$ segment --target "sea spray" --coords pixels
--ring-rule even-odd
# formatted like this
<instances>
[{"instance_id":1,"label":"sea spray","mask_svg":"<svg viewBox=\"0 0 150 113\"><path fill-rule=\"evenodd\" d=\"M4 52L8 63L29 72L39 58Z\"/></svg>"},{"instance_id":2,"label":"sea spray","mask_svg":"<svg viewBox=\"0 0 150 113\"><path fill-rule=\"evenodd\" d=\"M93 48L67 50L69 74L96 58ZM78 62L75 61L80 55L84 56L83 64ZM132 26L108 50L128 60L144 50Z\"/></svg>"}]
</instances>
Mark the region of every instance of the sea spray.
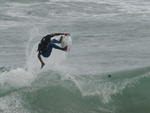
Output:
<instances>
[{"instance_id":1,"label":"sea spray","mask_svg":"<svg viewBox=\"0 0 150 113\"><path fill-rule=\"evenodd\" d=\"M35 26L31 29L30 34L30 36L27 43L26 48L26 67L28 71L33 72L37 72L38 70L36 66L38 65L37 59L36 55L37 57L37 51L38 43L36 42L37 43L33 43L33 40L39 36L39 29Z\"/></svg>"}]
</instances>

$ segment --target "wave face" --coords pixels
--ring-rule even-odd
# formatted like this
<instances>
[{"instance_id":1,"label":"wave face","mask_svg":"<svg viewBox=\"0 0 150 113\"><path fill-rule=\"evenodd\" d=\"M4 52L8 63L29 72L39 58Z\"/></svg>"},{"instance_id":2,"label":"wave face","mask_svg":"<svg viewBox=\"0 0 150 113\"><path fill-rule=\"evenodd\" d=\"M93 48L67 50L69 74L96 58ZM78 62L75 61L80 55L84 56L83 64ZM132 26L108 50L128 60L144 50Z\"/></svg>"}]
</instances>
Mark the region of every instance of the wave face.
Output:
<instances>
[{"instance_id":1,"label":"wave face","mask_svg":"<svg viewBox=\"0 0 150 113\"><path fill-rule=\"evenodd\" d=\"M128 71L124 71L112 73L110 78L107 74L95 75L70 75L63 73L64 74L54 71L50 71L40 72L36 78L29 72L25 70L21 69L15 69L5 72L7 71L1 73L1 77L0 79L1 83L0 92L0 109L2 113L44 113L77 113L75 112L84 113L118 113L123 112L121 113L132 112L141 113L142 109L147 113L149 112L149 97L150 91L148 90L150 79L149 75L150 75L149 71L150 67L147 67Z\"/></svg>"},{"instance_id":2,"label":"wave face","mask_svg":"<svg viewBox=\"0 0 150 113\"><path fill-rule=\"evenodd\" d=\"M150 46L150 1L148 0L68 0L0 0L0 81L0 113L149 113L150 97L149 85L150 83L150 54L149 50ZM42 71L40 68L40 63L37 58L37 45L43 36L53 32L69 32L71 35L73 44L72 44L70 52L66 53L54 49L50 57L43 59L46 64Z\"/></svg>"}]
</instances>

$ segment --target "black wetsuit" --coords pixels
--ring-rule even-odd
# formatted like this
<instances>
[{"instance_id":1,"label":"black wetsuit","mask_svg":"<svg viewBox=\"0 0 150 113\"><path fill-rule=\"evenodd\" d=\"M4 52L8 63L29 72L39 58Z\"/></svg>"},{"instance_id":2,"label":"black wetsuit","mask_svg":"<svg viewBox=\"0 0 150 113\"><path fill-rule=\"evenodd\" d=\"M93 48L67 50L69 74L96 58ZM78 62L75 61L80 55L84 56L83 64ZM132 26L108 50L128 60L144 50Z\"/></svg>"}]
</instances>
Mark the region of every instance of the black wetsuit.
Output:
<instances>
[{"instance_id":1,"label":"black wetsuit","mask_svg":"<svg viewBox=\"0 0 150 113\"><path fill-rule=\"evenodd\" d=\"M64 50L62 51L66 50L66 47L64 48L58 46L54 43L61 43L61 40L59 40L59 41L55 39L51 40L52 37L59 35L64 35L60 33L58 34L51 34L47 35L44 37L42 39L38 46L38 50L40 54L44 57L49 57L51 54L53 48L61 50Z\"/></svg>"}]
</instances>

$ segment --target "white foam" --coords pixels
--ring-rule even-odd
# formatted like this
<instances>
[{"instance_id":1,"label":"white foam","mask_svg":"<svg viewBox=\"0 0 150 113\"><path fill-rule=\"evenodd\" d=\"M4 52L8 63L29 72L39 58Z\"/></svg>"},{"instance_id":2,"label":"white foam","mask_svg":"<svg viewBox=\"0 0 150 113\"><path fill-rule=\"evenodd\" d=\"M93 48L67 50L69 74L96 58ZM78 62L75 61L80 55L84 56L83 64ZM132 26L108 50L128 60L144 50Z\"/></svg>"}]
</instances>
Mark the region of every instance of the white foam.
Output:
<instances>
[{"instance_id":1,"label":"white foam","mask_svg":"<svg viewBox=\"0 0 150 113\"><path fill-rule=\"evenodd\" d=\"M20 97L20 95L16 93L13 93L9 95L2 98L0 98L0 113L31 113L26 109L24 108L22 104L22 100L18 97Z\"/></svg>"},{"instance_id":2,"label":"white foam","mask_svg":"<svg viewBox=\"0 0 150 113\"><path fill-rule=\"evenodd\" d=\"M33 82L35 78L34 74L33 74L30 72L29 72L22 68L16 68L18 69L13 69L7 72L4 72L0 74L0 83L2 86L6 86L5 85L10 87L19 88L23 87L30 86L32 82Z\"/></svg>"}]
</instances>

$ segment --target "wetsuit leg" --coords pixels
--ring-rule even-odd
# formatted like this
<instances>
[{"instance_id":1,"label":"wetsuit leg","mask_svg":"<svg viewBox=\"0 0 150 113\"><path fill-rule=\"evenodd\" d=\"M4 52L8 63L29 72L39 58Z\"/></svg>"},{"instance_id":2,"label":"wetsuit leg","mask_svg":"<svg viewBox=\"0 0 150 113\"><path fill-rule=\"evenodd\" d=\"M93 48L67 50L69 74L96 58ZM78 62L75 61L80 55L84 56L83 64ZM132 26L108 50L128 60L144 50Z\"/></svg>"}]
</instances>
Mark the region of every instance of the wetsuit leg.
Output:
<instances>
[{"instance_id":1,"label":"wetsuit leg","mask_svg":"<svg viewBox=\"0 0 150 113\"><path fill-rule=\"evenodd\" d=\"M56 49L58 49L64 51L66 50L66 46L65 48L60 47L55 44L52 44L52 47Z\"/></svg>"},{"instance_id":2,"label":"wetsuit leg","mask_svg":"<svg viewBox=\"0 0 150 113\"><path fill-rule=\"evenodd\" d=\"M42 56L45 57L49 57L51 55L52 49L53 48L64 51L66 50L66 46L65 48L60 47L53 43L51 43L50 45L49 43L47 50L43 52L42 51Z\"/></svg>"},{"instance_id":3,"label":"wetsuit leg","mask_svg":"<svg viewBox=\"0 0 150 113\"><path fill-rule=\"evenodd\" d=\"M61 40L57 41L59 40L54 39L53 38L52 43L61 43Z\"/></svg>"}]
</instances>

